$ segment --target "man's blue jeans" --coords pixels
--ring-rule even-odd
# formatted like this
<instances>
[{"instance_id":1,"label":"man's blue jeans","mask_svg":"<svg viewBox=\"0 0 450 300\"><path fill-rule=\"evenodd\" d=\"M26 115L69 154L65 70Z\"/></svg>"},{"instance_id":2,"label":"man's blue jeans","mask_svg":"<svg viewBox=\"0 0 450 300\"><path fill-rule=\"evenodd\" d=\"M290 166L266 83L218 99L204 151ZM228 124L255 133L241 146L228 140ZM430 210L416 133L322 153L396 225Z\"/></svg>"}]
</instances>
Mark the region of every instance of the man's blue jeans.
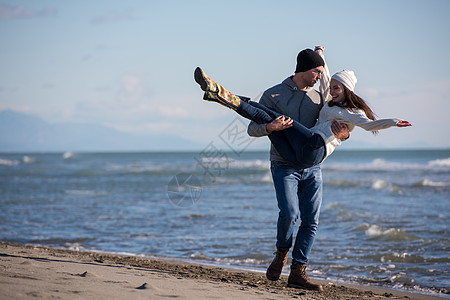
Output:
<instances>
[{"instance_id":1,"label":"man's blue jeans","mask_svg":"<svg viewBox=\"0 0 450 300\"><path fill-rule=\"evenodd\" d=\"M322 177L320 165L301 170L293 168L289 164L277 161L271 161L271 169L279 210L279 214L277 228L277 248L286 249L290 249L292 245L295 225L300 216L301 223L297 234L292 254L293 258L292 265L303 264L307 264L309 255L314 241L319 221L319 217L322 198Z\"/></svg>"}]
</instances>

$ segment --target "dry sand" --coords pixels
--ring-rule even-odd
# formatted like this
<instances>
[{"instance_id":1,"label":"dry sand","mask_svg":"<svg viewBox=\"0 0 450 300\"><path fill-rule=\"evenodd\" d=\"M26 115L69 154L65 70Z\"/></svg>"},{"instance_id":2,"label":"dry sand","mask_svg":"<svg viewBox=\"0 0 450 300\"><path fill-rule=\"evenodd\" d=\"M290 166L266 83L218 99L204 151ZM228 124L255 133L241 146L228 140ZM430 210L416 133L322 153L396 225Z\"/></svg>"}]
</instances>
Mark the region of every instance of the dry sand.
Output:
<instances>
[{"instance_id":1,"label":"dry sand","mask_svg":"<svg viewBox=\"0 0 450 300\"><path fill-rule=\"evenodd\" d=\"M128 256L76 251L0 243L0 299L167 299L319 299L443 299L438 297L379 288L338 284L321 281L324 286L324 292L287 288L286 277L276 282L269 282L263 273L230 269L156 259L151 259Z\"/></svg>"}]
</instances>

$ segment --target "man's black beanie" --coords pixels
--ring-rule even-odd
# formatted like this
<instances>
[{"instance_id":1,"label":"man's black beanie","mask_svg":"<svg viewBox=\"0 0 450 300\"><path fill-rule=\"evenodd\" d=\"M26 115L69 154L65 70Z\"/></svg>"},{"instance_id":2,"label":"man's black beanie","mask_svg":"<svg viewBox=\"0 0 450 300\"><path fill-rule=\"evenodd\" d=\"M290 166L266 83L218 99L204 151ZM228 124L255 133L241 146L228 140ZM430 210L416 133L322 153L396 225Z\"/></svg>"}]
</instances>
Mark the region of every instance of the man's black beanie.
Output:
<instances>
[{"instance_id":1,"label":"man's black beanie","mask_svg":"<svg viewBox=\"0 0 450 300\"><path fill-rule=\"evenodd\" d=\"M297 63L295 73L302 72L321 66L324 66L324 61L320 55L314 51L310 49L307 49L300 51L297 57Z\"/></svg>"}]
</instances>

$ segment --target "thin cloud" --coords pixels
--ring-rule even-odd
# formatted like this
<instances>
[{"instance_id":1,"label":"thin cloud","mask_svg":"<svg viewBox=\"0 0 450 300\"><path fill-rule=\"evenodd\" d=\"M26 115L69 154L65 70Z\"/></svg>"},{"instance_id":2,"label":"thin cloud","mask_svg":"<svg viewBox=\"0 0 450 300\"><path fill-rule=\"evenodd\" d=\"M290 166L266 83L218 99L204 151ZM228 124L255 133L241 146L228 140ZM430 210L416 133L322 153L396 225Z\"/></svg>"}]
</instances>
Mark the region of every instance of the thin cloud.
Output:
<instances>
[{"instance_id":1,"label":"thin cloud","mask_svg":"<svg viewBox=\"0 0 450 300\"><path fill-rule=\"evenodd\" d=\"M42 88L45 89L51 89L55 88L55 85L52 83L47 82L47 83L42 84Z\"/></svg>"},{"instance_id":2,"label":"thin cloud","mask_svg":"<svg viewBox=\"0 0 450 300\"><path fill-rule=\"evenodd\" d=\"M168 117L186 118L190 116L191 115L187 109L187 108L180 107L166 106L159 106L157 109L158 112L161 116Z\"/></svg>"},{"instance_id":3,"label":"thin cloud","mask_svg":"<svg viewBox=\"0 0 450 300\"><path fill-rule=\"evenodd\" d=\"M145 73L139 72L133 72L131 73L127 73L122 75L119 79L118 87L118 91L116 95L116 100L120 103L127 105L130 103L145 102L149 98L151 93L149 87Z\"/></svg>"},{"instance_id":4,"label":"thin cloud","mask_svg":"<svg viewBox=\"0 0 450 300\"><path fill-rule=\"evenodd\" d=\"M127 11L119 12L110 12L105 15L94 17L90 22L94 25L100 25L108 23L114 23L133 20L134 19L131 13L131 10L125 10Z\"/></svg>"},{"instance_id":5,"label":"thin cloud","mask_svg":"<svg viewBox=\"0 0 450 300\"><path fill-rule=\"evenodd\" d=\"M0 20L19 19L28 18L32 18L45 17L54 16L57 14L57 10L52 7L48 7L38 10L33 9L25 6L24 5L14 6L2 3L0 3Z\"/></svg>"}]
</instances>

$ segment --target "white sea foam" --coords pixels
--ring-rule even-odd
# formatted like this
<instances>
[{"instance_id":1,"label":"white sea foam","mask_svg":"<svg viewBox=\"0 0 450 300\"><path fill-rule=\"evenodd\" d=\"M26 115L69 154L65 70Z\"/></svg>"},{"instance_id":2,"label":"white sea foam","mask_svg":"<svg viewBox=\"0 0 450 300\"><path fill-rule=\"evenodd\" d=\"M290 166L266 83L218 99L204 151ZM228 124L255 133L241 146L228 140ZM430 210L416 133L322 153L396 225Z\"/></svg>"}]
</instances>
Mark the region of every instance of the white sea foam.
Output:
<instances>
[{"instance_id":1,"label":"white sea foam","mask_svg":"<svg viewBox=\"0 0 450 300\"><path fill-rule=\"evenodd\" d=\"M154 172L159 172L175 170L179 172L183 172L183 166L178 165L174 164L164 163L160 163L138 162L134 162L126 165L116 164L111 163L105 166L106 171L113 172L139 173ZM185 171L192 170L192 166L191 166Z\"/></svg>"},{"instance_id":2,"label":"white sea foam","mask_svg":"<svg viewBox=\"0 0 450 300\"><path fill-rule=\"evenodd\" d=\"M70 243L68 242L64 244L64 247L70 250L79 251L85 251L88 250L79 243L75 242L76 243Z\"/></svg>"},{"instance_id":3,"label":"white sea foam","mask_svg":"<svg viewBox=\"0 0 450 300\"><path fill-rule=\"evenodd\" d=\"M368 227L365 231L365 235L368 237L378 237L385 238L391 240L410 240L418 238L414 236L401 229L393 228L385 229L375 224L371 225L366 224L368 225Z\"/></svg>"},{"instance_id":4,"label":"white sea foam","mask_svg":"<svg viewBox=\"0 0 450 300\"><path fill-rule=\"evenodd\" d=\"M323 184L330 186L334 186L339 187L339 186L346 187L365 187L370 188L376 190L387 190L391 192L395 192L401 194L405 191L404 190L410 187L450 187L450 182L438 181L433 181L426 178L421 180L414 183L400 183L389 182L382 179L374 179L370 182L366 182L346 180L333 180L327 181Z\"/></svg>"},{"instance_id":5,"label":"white sea foam","mask_svg":"<svg viewBox=\"0 0 450 300\"><path fill-rule=\"evenodd\" d=\"M23 159L22 159L24 163L29 164L29 163L33 163L35 162L35 158L28 156L23 156Z\"/></svg>"},{"instance_id":6,"label":"white sea foam","mask_svg":"<svg viewBox=\"0 0 450 300\"><path fill-rule=\"evenodd\" d=\"M323 170L331 169L329 170L352 171L384 171L388 170L389 171L393 170L406 169L410 169L417 168L421 166L420 164L410 164L393 162L389 162L383 159L378 158L369 163L333 163L327 164L326 162L323 166Z\"/></svg>"},{"instance_id":7,"label":"white sea foam","mask_svg":"<svg viewBox=\"0 0 450 300\"><path fill-rule=\"evenodd\" d=\"M450 158L445 158L447 159L441 159L433 160L428 163L429 166L437 166L450 167Z\"/></svg>"},{"instance_id":8,"label":"white sea foam","mask_svg":"<svg viewBox=\"0 0 450 300\"><path fill-rule=\"evenodd\" d=\"M406 252L393 252L388 254L384 254L380 256L380 262L385 263L390 263L389 267L390 266L392 265L394 269L395 267L394 262L407 263L422 263L427 261L428 260L424 257L416 255L413 255Z\"/></svg>"},{"instance_id":9,"label":"white sea foam","mask_svg":"<svg viewBox=\"0 0 450 300\"><path fill-rule=\"evenodd\" d=\"M345 186L356 187L361 185L361 183L356 181L344 180L338 180L334 179L326 182L327 185L336 186Z\"/></svg>"},{"instance_id":10,"label":"white sea foam","mask_svg":"<svg viewBox=\"0 0 450 300\"><path fill-rule=\"evenodd\" d=\"M266 170L270 169L270 163L269 161L255 160L234 160L230 165L231 168L242 169L249 169Z\"/></svg>"},{"instance_id":11,"label":"white sea foam","mask_svg":"<svg viewBox=\"0 0 450 300\"><path fill-rule=\"evenodd\" d=\"M323 170L340 171L407 171L415 170L420 171L443 171L450 170L450 158L433 160L423 163L394 162L385 160L380 158L377 158L368 163L329 163L325 162L322 167Z\"/></svg>"},{"instance_id":12,"label":"white sea foam","mask_svg":"<svg viewBox=\"0 0 450 300\"><path fill-rule=\"evenodd\" d=\"M189 256L193 259L206 260L212 260L214 259L210 257L199 252L197 252L192 254Z\"/></svg>"},{"instance_id":13,"label":"white sea foam","mask_svg":"<svg viewBox=\"0 0 450 300\"><path fill-rule=\"evenodd\" d=\"M243 170L241 169L262 170L268 170L270 167L270 162L256 159L257 160L236 160L226 157L215 157L217 158L211 157L213 158L202 158L198 160L200 163L207 164L216 165L226 169L230 168L231 169L238 169Z\"/></svg>"},{"instance_id":14,"label":"white sea foam","mask_svg":"<svg viewBox=\"0 0 450 300\"><path fill-rule=\"evenodd\" d=\"M272 173L268 172L261 178L261 183L273 183L273 179L271 174Z\"/></svg>"},{"instance_id":15,"label":"white sea foam","mask_svg":"<svg viewBox=\"0 0 450 300\"><path fill-rule=\"evenodd\" d=\"M74 157L72 156L74 156L72 152L65 152L64 154L63 152L62 158L65 159L70 159Z\"/></svg>"},{"instance_id":16,"label":"white sea foam","mask_svg":"<svg viewBox=\"0 0 450 300\"><path fill-rule=\"evenodd\" d=\"M14 166L19 164L21 162L17 160L0 159L0 165L10 166Z\"/></svg>"},{"instance_id":17,"label":"white sea foam","mask_svg":"<svg viewBox=\"0 0 450 300\"><path fill-rule=\"evenodd\" d=\"M424 179L414 184L413 186L418 187L450 187L450 182L436 182L428 179Z\"/></svg>"},{"instance_id":18,"label":"white sea foam","mask_svg":"<svg viewBox=\"0 0 450 300\"><path fill-rule=\"evenodd\" d=\"M388 182L384 180L380 179L377 179L373 181L371 185L371 188L377 190L387 190L387 191L396 193L401 194L403 193L403 188L400 186L394 183Z\"/></svg>"},{"instance_id":19,"label":"white sea foam","mask_svg":"<svg viewBox=\"0 0 450 300\"><path fill-rule=\"evenodd\" d=\"M106 191L102 191L88 190L65 190L66 195L67 194L78 195L90 196L95 195L106 195L107 193Z\"/></svg>"},{"instance_id":20,"label":"white sea foam","mask_svg":"<svg viewBox=\"0 0 450 300\"><path fill-rule=\"evenodd\" d=\"M365 232L366 236L380 236L387 232L383 230L377 225L370 225L366 230Z\"/></svg>"},{"instance_id":21,"label":"white sea foam","mask_svg":"<svg viewBox=\"0 0 450 300\"><path fill-rule=\"evenodd\" d=\"M214 258L213 260L222 264L229 265L263 265L267 263L265 260L252 258L234 259L236 258Z\"/></svg>"},{"instance_id":22,"label":"white sea foam","mask_svg":"<svg viewBox=\"0 0 450 300\"><path fill-rule=\"evenodd\" d=\"M394 192L401 193L403 188L402 185L396 183L392 183L382 179L374 179L370 181L345 180L333 180L327 181L323 184L330 186L343 187L361 187L370 188L376 190L386 190L390 192Z\"/></svg>"},{"instance_id":23,"label":"white sea foam","mask_svg":"<svg viewBox=\"0 0 450 300\"><path fill-rule=\"evenodd\" d=\"M374 189L385 189L389 187L390 185L390 184L383 180L379 179L378 179L374 181L371 186Z\"/></svg>"}]
</instances>

